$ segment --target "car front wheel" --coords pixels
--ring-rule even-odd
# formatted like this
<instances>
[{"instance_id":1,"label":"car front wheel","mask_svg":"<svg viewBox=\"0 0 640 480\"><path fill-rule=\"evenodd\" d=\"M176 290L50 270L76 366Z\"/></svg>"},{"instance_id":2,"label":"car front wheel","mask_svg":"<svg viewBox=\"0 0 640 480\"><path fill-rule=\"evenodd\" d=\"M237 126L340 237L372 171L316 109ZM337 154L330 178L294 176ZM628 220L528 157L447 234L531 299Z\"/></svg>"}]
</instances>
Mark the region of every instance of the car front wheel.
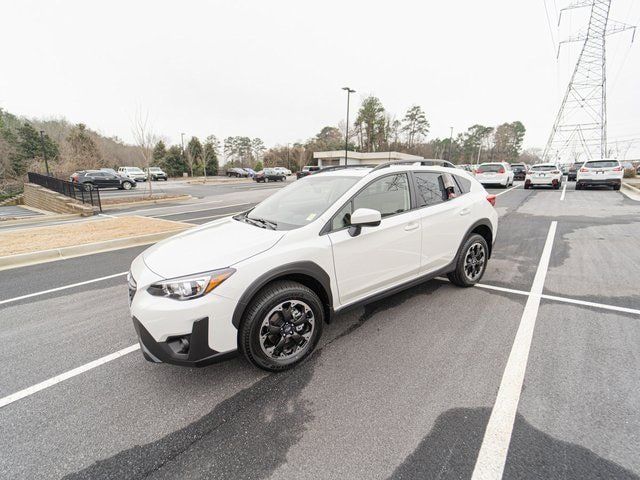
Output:
<instances>
[{"instance_id":1,"label":"car front wheel","mask_svg":"<svg viewBox=\"0 0 640 480\"><path fill-rule=\"evenodd\" d=\"M324 321L324 311L322 303L318 297L311 289L297 282L285 280L271 283L258 293L245 312L239 331L239 348L248 360L259 368L274 372L286 370L301 362L310 355L321 337Z\"/></svg>"},{"instance_id":2,"label":"car front wheel","mask_svg":"<svg viewBox=\"0 0 640 480\"><path fill-rule=\"evenodd\" d=\"M130 190L132 187L133 186L132 183L127 181L122 183L122 188L125 190Z\"/></svg>"},{"instance_id":3,"label":"car front wheel","mask_svg":"<svg viewBox=\"0 0 640 480\"><path fill-rule=\"evenodd\" d=\"M470 287L479 282L485 272L488 259L488 255L489 249L486 241L480 234L471 234L462 247L461 252L456 262L455 270L447 274L449 279L454 284L461 287Z\"/></svg>"}]
</instances>

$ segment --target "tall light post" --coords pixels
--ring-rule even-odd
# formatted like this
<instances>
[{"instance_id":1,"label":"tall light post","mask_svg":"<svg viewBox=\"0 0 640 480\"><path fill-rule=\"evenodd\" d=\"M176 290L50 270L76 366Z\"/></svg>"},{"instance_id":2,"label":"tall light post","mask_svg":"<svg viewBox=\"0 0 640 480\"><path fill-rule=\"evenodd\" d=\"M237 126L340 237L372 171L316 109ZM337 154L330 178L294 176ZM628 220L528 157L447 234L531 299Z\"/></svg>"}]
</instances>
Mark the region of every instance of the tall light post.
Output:
<instances>
[{"instance_id":1,"label":"tall light post","mask_svg":"<svg viewBox=\"0 0 640 480\"><path fill-rule=\"evenodd\" d=\"M44 132L42 129L40 132L40 136L42 152L45 163L46 172L47 176L50 176L50 173L49 169L47 156L45 146L44 136Z\"/></svg>"},{"instance_id":2,"label":"tall light post","mask_svg":"<svg viewBox=\"0 0 640 480\"><path fill-rule=\"evenodd\" d=\"M345 165L349 164L348 163L348 141L349 121L349 114L350 98L350 94L357 92L349 87L342 87L343 90L347 91L347 105L346 120L345 143Z\"/></svg>"},{"instance_id":3,"label":"tall light post","mask_svg":"<svg viewBox=\"0 0 640 480\"><path fill-rule=\"evenodd\" d=\"M182 156L182 160L184 164L185 162L185 156L184 141L184 137L185 133L181 133L181 142Z\"/></svg>"},{"instance_id":4,"label":"tall light post","mask_svg":"<svg viewBox=\"0 0 640 480\"><path fill-rule=\"evenodd\" d=\"M290 159L290 148L289 150L290 145L291 144L287 143L287 167L290 171L291 168Z\"/></svg>"},{"instance_id":5,"label":"tall light post","mask_svg":"<svg viewBox=\"0 0 640 480\"><path fill-rule=\"evenodd\" d=\"M451 162L452 162L452 143L453 127L450 127L450 135L449 152L449 156L448 161Z\"/></svg>"}]
</instances>

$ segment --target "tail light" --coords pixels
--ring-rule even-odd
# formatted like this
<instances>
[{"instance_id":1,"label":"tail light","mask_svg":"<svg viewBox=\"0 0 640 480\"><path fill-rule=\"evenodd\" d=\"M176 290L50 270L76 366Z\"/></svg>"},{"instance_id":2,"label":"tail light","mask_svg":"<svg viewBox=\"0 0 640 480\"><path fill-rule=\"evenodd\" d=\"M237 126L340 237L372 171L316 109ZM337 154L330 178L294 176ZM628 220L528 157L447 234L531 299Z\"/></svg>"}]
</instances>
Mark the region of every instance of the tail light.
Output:
<instances>
[{"instance_id":1,"label":"tail light","mask_svg":"<svg viewBox=\"0 0 640 480\"><path fill-rule=\"evenodd\" d=\"M489 203L493 206L495 207L496 201L497 196L494 194L488 194L486 198Z\"/></svg>"},{"instance_id":2,"label":"tail light","mask_svg":"<svg viewBox=\"0 0 640 480\"><path fill-rule=\"evenodd\" d=\"M582 167L581 169L580 167L580 172L584 173L589 171L588 170L588 169L584 167Z\"/></svg>"},{"instance_id":3,"label":"tail light","mask_svg":"<svg viewBox=\"0 0 640 480\"><path fill-rule=\"evenodd\" d=\"M480 169L477 169L475 173L478 174L484 173L483 172L483 170L479 168Z\"/></svg>"},{"instance_id":4,"label":"tail light","mask_svg":"<svg viewBox=\"0 0 640 480\"><path fill-rule=\"evenodd\" d=\"M498 171L499 174L503 174L505 173L505 169L504 168L500 168Z\"/></svg>"},{"instance_id":5,"label":"tail light","mask_svg":"<svg viewBox=\"0 0 640 480\"><path fill-rule=\"evenodd\" d=\"M618 172L623 170L622 166L618 166L618 167L613 168L613 172L614 171Z\"/></svg>"},{"instance_id":6,"label":"tail light","mask_svg":"<svg viewBox=\"0 0 640 480\"><path fill-rule=\"evenodd\" d=\"M561 172L557 170L553 170L555 171L551 171L551 174L558 174Z\"/></svg>"}]
</instances>

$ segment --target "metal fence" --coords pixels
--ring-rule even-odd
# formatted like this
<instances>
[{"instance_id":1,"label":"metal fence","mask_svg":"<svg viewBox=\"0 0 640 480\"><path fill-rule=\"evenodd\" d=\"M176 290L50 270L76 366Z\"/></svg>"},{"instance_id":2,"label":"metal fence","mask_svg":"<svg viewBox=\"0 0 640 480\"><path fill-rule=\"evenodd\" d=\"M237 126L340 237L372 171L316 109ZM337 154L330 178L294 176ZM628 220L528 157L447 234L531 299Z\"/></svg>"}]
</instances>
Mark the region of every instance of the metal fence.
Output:
<instances>
[{"instance_id":1,"label":"metal fence","mask_svg":"<svg viewBox=\"0 0 640 480\"><path fill-rule=\"evenodd\" d=\"M78 184L53 177L32 172L28 172L28 179L29 183L33 183L44 187L48 189L82 202L84 204L88 204L98 208L101 213L102 211L99 189L96 186L89 190Z\"/></svg>"}]
</instances>

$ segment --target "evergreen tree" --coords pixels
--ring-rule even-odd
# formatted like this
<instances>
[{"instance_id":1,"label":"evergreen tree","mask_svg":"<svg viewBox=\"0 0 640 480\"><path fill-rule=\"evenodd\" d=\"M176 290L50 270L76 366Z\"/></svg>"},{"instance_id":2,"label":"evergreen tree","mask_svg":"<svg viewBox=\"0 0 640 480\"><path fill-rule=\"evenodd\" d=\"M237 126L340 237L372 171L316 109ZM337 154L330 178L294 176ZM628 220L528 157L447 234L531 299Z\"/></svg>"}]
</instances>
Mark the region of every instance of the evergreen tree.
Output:
<instances>
[{"instance_id":1,"label":"evergreen tree","mask_svg":"<svg viewBox=\"0 0 640 480\"><path fill-rule=\"evenodd\" d=\"M155 146L152 155L152 157L155 163L162 163L167 153L166 147L163 141L159 140Z\"/></svg>"},{"instance_id":2,"label":"evergreen tree","mask_svg":"<svg viewBox=\"0 0 640 480\"><path fill-rule=\"evenodd\" d=\"M207 175L218 175L219 165L218 155L219 153L220 143L217 138L213 135L209 135L205 140L203 147L203 159L205 163Z\"/></svg>"},{"instance_id":3,"label":"evergreen tree","mask_svg":"<svg viewBox=\"0 0 640 480\"><path fill-rule=\"evenodd\" d=\"M170 176L182 176L183 173L187 171L187 166L184 161L181 148L180 146L171 146L166 152L161 165L164 171Z\"/></svg>"}]
</instances>

